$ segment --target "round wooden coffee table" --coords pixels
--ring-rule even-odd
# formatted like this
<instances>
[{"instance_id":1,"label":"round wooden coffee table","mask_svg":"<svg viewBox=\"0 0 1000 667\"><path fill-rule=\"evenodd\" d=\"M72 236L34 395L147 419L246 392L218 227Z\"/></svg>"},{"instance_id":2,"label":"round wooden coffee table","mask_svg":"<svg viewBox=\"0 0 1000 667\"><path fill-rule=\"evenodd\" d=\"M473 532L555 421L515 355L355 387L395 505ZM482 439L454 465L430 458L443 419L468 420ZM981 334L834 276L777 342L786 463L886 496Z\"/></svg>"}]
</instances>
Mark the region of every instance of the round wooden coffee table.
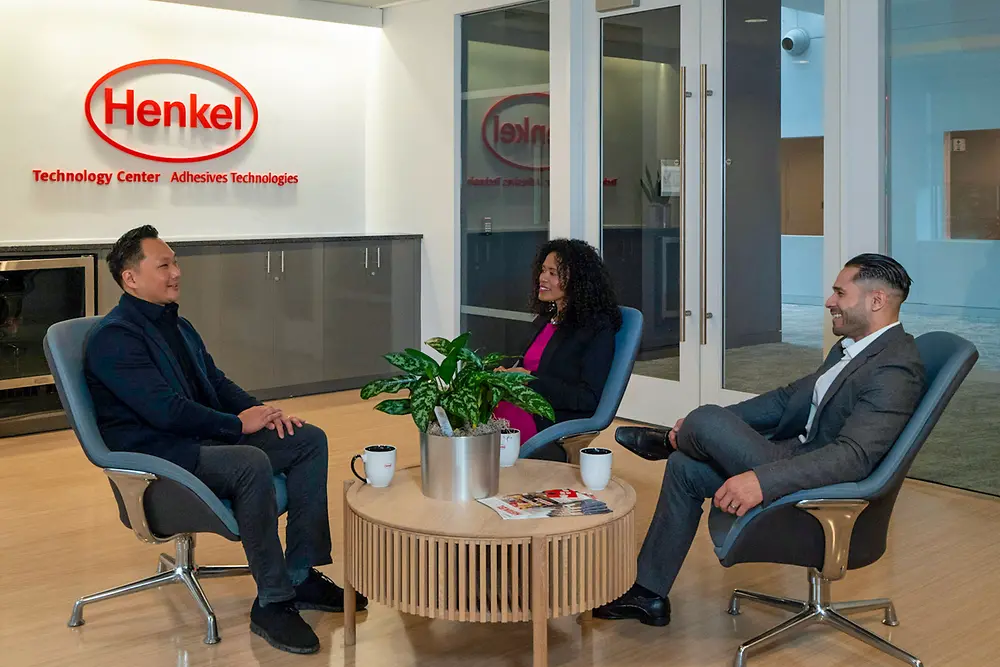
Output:
<instances>
[{"instance_id":1,"label":"round wooden coffee table","mask_svg":"<svg viewBox=\"0 0 1000 667\"><path fill-rule=\"evenodd\" d=\"M503 520L490 508L478 502L454 503L426 498L420 490L420 466L397 470L390 487L379 489L353 480L344 482L345 643L352 646L356 640L354 592L355 588L373 601L403 612L431 618L486 623L533 622L534 667L547 665L547 619L586 612L619 597L634 583L636 572L634 528L635 491L625 482L614 477L604 490L593 493L612 509L611 513L585 517ZM577 465L524 459L511 468L501 468L499 494L570 488L585 491Z\"/></svg>"}]
</instances>

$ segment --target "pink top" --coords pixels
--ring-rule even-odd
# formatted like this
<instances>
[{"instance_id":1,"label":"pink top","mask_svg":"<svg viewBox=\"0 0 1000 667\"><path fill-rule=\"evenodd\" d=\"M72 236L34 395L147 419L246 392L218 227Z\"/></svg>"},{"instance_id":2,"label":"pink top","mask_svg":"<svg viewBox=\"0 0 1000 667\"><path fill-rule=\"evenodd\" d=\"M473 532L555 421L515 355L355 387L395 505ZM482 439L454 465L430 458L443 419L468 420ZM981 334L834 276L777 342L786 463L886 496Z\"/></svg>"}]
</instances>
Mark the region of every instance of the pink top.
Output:
<instances>
[{"instance_id":1,"label":"pink top","mask_svg":"<svg viewBox=\"0 0 1000 667\"><path fill-rule=\"evenodd\" d=\"M497 406L494 412L494 417L508 420L512 428L520 430L520 440L522 444L537 433L537 428L533 416L524 410L506 401L501 401ZM523 367L533 373L537 370L542 356L547 345L556 331L556 326L549 322L536 337L524 355Z\"/></svg>"}]
</instances>

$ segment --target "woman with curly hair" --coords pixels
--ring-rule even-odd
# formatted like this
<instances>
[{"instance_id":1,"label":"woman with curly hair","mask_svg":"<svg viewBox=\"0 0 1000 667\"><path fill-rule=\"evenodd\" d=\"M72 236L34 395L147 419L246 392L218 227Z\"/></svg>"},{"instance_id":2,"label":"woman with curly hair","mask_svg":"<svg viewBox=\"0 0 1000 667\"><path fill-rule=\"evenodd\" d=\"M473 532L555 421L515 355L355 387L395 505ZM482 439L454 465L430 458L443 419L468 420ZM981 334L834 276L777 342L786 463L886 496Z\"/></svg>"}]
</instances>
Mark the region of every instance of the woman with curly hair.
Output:
<instances>
[{"instance_id":1,"label":"woman with curly hair","mask_svg":"<svg viewBox=\"0 0 1000 667\"><path fill-rule=\"evenodd\" d=\"M621 326L621 316L610 276L598 252L584 241L573 239L553 239L541 247L533 263L534 286L530 309L537 315L532 340L523 353L523 363L500 369L510 372L528 372L536 377L528 385L547 399L553 407L557 422L591 417L595 412L611 367L615 346L615 334ZM547 419L532 415L509 403L501 402L494 413L496 417L509 420L511 427L520 429L522 443L551 424Z\"/></svg>"}]
</instances>

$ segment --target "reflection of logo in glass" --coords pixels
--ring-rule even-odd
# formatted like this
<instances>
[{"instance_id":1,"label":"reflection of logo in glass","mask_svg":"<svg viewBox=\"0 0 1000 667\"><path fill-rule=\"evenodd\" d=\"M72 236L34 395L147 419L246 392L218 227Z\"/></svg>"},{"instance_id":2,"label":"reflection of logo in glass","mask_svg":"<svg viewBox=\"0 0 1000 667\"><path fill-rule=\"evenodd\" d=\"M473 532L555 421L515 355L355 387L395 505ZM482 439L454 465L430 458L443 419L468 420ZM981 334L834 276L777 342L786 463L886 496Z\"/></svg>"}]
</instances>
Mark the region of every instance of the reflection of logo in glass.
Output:
<instances>
[{"instance_id":1,"label":"reflection of logo in glass","mask_svg":"<svg viewBox=\"0 0 1000 667\"><path fill-rule=\"evenodd\" d=\"M105 74L92 87L85 98L85 114L91 128L102 140L121 151L144 159L173 163L196 162L217 158L232 152L246 143L256 130L258 120L257 105L247 89L232 77L214 68L190 61L170 59L154 59L130 63ZM219 83L233 95L225 100L200 98L198 92L190 91L177 100L139 98L132 86L115 85L111 80L125 72L134 77L149 74L171 73ZM199 147L194 154L170 155L144 147L128 146L117 138L127 141L136 137L132 134L111 136L110 131L116 127L134 128L136 123L152 132L156 144L161 145L165 137L169 136L188 149L201 143L208 143L210 148Z\"/></svg>"},{"instance_id":2,"label":"reflection of logo in glass","mask_svg":"<svg viewBox=\"0 0 1000 667\"><path fill-rule=\"evenodd\" d=\"M550 131L549 124L549 93L537 92L512 95L499 100L488 110L483 119L481 133L484 145L500 161L515 168L534 171L548 170Z\"/></svg>"}]
</instances>

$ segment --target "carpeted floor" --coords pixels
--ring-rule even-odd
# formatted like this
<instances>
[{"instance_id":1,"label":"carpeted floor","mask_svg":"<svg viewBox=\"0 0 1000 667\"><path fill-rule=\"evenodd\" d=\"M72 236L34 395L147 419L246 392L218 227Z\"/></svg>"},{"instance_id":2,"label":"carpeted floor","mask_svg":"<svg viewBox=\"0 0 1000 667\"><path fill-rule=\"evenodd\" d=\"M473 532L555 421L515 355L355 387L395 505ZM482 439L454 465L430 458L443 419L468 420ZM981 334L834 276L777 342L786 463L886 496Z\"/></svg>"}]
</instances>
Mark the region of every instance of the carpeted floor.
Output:
<instances>
[{"instance_id":1,"label":"carpeted floor","mask_svg":"<svg viewBox=\"0 0 1000 667\"><path fill-rule=\"evenodd\" d=\"M911 318L906 323L907 329L916 334L932 330L949 330L972 340L980 351L980 360L954 398L911 468L910 477L1000 496L1000 348L1000 337L996 326L970 321L937 322L935 318ZM738 391L761 393L811 373L822 361L822 336L809 333L822 330L822 311L813 306L786 306L783 334L785 342L730 350L725 357L725 388ZM678 361L675 357L635 363L635 373L655 377L677 379Z\"/></svg>"}]
</instances>

